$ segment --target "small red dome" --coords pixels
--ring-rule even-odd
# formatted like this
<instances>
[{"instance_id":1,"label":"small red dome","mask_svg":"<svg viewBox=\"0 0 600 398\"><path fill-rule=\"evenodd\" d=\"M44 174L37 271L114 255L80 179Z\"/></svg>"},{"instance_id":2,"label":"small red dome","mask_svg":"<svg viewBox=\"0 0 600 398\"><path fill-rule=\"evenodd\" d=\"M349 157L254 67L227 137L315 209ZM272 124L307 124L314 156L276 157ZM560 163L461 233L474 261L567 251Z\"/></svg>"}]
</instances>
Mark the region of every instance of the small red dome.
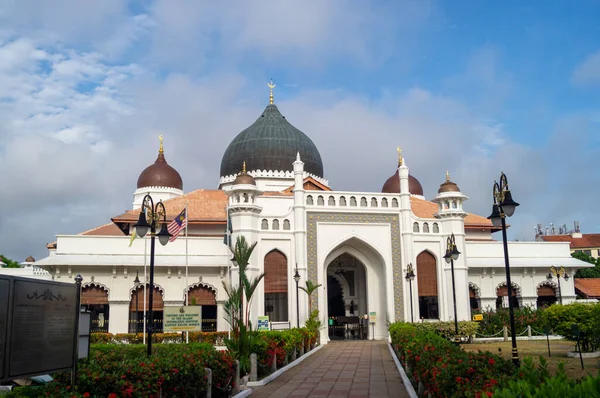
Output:
<instances>
[{"instance_id":1,"label":"small red dome","mask_svg":"<svg viewBox=\"0 0 600 398\"><path fill-rule=\"evenodd\" d=\"M384 193L400 193L400 182L398 170L395 171L397 172L388 179L383 186L381 191ZM421 183L416 178L409 174L409 190L410 194L416 195L423 196L423 189Z\"/></svg>"},{"instance_id":2,"label":"small red dome","mask_svg":"<svg viewBox=\"0 0 600 398\"><path fill-rule=\"evenodd\" d=\"M175 188L181 190L183 189L183 183L180 174L172 167L167 162L163 153L159 153L155 163L146 168L140 175L137 182L137 188L150 187L162 187Z\"/></svg>"}]
</instances>

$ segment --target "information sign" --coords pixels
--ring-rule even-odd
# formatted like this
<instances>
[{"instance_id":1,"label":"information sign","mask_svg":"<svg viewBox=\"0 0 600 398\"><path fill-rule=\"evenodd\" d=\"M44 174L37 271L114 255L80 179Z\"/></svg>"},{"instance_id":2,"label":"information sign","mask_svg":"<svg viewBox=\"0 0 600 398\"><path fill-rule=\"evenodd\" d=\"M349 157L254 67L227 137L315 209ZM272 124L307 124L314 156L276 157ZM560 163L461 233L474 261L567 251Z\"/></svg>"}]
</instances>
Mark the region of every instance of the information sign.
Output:
<instances>
[{"instance_id":1,"label":"information sign","mask_svg":"<svg viewBox=\"0 0 600 398\"><path fill-rule=\"evenodd\" d=\"M473 321L482 321L483 319L483 314L474 314L473 317Z\"/></svg>"},{"instance_id":2,"label":"information sign","mask_svg":"<svg viewBox=\"0 0 600 398\"><path fill-rule=\"evenodd\" d=\"M370 323L376 323L376 312L370 312L369 315L370 319Z\"/></svg>"},{"instance_id":3,"label":"information sign","mask_svg":"<svg viewBox=\"0 0 600 398\"><path fill-rule=\"evenodd\" d=\"M183 306L179 307L164 307L163 317L164 315L163 324L163 328L164 332L191 331L201 331L201 306Z\"/></svg>"},{"instance_id":4,"label":"information sign","mask_svg":"<svg viewBox=\"0 0 600 398\"><path fill-rule=\"evenodd\" d=\"M269 325L269 316L258 316L258 331L266 331L270 330Z\"/></svg>"}]
</instances>

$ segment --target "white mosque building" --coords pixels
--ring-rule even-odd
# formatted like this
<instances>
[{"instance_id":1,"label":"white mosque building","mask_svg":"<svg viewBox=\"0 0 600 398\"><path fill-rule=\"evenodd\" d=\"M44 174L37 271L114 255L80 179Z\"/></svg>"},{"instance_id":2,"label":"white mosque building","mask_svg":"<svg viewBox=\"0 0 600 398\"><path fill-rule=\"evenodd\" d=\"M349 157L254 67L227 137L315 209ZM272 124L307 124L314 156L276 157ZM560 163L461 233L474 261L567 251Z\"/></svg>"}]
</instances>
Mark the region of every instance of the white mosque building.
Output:
<instances>
[{"instance_id":1,"label":"white mosque building","mask_svg":"<svg viewBox=\"0 0 600 398\"><path fill-rule=\"evenodd\" d=\"M157 160L140 173L133 196L132 210L114 216L107 224L76 235L58 235L55 242L48 245L49 255L34 264L49 272L54 280L72 282L77 274L84 276L82 302L92 313L94 329L117 333L134 332L143 316L149 285L149 237L130 241L144 196L150 193L155 203L163 200L169 222L188 206L188 231L166 245L156 245L154 291L154 323L160 331L164 306L182 306L187 297L188 305L202 305L203 329L209 331L227 331L228 325L223 317L222 305L226 299L222 282L231 279L235 284L237 272L223 237L230 212L233 242L240 233L251 242L258 242L250 263L251 276L265 271L266 276L257 289L251 306L251 318L255 325L258 316L268 316L274 327L295 327L297 319L302 326L308 315L308 296L300 290L299 311L296 306L296 284L292 277L298 269L301 287L307 279L322 285L312 297L312 309L318 308L323 325L322 344L334 337L336 328L327 327L329 323L354 328L366 314L375 313L375 326L369 329L369 338L386 339L388 322L407 321L453 320L454 313L450 265L444 260L447 238L454 233L458 250L462 253L454 263L457 315L459 320L471 319L473 310L506 305L508 301L502 241L497 229L487 218L465 212L467 197L447 175L434 198L424 198L421 184L410 173L406 162L399 153L398 167L383 185L381 192L357 192L335 191L324 177L322 160L317 148L308 136L296 128L281 113L270 97L270 103L253 124L235 137L223 154L217 189L184 190L181 175L167 163L161 142ZM547 279L550 265L564 266L571 275L587 264L570 257L569 242L508 242L515 304L536 306L556 302L558 294L556 283ZM565 304L576 299L572 278L561 283L562 300ZM405 276L410 263L414 268L415 279L408 282Z\"/></svg>"}]
</instances>

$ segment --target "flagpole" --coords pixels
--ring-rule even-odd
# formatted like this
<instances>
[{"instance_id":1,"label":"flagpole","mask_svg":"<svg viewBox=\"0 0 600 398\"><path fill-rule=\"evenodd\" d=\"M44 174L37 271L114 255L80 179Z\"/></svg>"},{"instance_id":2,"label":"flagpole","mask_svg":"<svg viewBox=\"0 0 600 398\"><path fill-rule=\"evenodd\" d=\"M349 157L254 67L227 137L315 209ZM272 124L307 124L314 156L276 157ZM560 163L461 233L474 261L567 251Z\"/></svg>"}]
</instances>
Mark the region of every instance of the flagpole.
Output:
<instances>
[{"instance_id":1,"label":"flagpole","mask_svg":"<svg viewBox=\"0 0 600 398\"><path fill-rule=\"evenodd\" d=\"M147 285L147 267L146 269L147 261L147 240L144 236L143 240L144 244L144 312L143 321L144 319L143 328L143 343L145 346L146 342L146 316L147 302L146 304L147 297L147 293L146 289Z\"/></svg>"},{"instance_id":2,"label":"flagpole","mask_svg":"<svg viewBox=\"0 0 600 398\"><path fill-rule=\"evenodd\" d=\"M189 305L189 293L188 286L189 288L188 277L188 222L189 218L188 207L188 202L186 202L185 215L186 224L185 231L185 279L186 289L185 302L185 306ZM190 333L186 332L186 344L189 343L189 334Z\"/></svg>"}]
</instances>

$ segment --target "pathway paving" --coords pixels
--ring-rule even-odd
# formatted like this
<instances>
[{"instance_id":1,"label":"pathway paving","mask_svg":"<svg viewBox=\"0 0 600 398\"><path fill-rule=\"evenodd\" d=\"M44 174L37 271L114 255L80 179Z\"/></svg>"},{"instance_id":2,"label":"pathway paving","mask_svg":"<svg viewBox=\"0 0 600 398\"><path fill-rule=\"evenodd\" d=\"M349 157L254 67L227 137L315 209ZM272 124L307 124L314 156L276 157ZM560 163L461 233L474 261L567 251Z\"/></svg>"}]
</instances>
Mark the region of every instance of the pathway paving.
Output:
<instances>
[{"instance_id":1,"label":"pathway paving","mask_svg":"<svg viewBox=\"0 0 600 398\"><path fill-rule=\"evenodd\" d=\"M302 397L319 398L323 397L376 398L393 397L404 398L408 396L389 351L387 343L383 341L351 341L337 342L333 341L295 367L289 370L266 386L253 388L252 398L278 398L291 397L298 398Z\"/></svg>"}]
</instances>

